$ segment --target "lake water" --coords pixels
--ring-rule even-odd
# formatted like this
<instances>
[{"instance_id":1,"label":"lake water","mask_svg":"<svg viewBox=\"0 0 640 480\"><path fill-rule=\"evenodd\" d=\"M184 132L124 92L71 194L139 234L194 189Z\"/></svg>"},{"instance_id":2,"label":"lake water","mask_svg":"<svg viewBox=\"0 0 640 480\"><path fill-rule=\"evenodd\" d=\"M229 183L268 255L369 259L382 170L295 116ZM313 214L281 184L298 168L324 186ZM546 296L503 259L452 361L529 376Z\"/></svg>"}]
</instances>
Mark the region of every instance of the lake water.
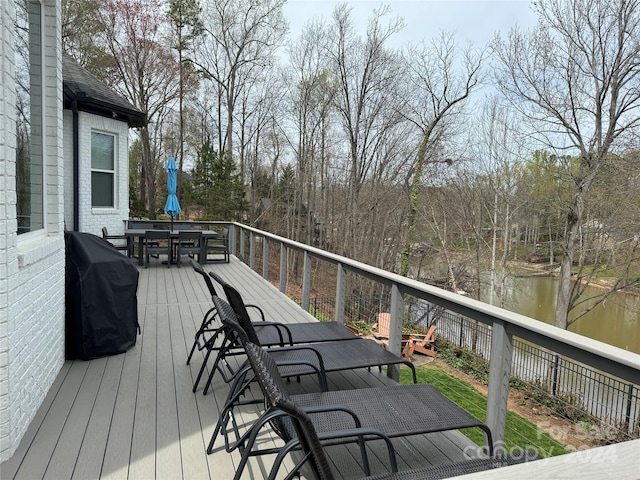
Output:
<instances>
[{"instance_id":1,"label":"lake water","mask_svg":"<svg viewBox=\"0 0 640 480\"><path fill-rule=\"evenodd\" d=\"M570 326L569 330L606 343L640 354L640 296L621 293L616 293L611 295L602 303ZM557 293L557 279L552 277L507 277L504 281L502 291L498 297L494 294L493 304L550 324L554 324ZM593 287L588 287L584 298L602 294L603 290ZM570 318L575 318L578 311L584 311L588 302L581 308L577 306L576 311L571 313ZM485 293L483 300L488 302L488 295Z\"/></svg>"}]
</instances>

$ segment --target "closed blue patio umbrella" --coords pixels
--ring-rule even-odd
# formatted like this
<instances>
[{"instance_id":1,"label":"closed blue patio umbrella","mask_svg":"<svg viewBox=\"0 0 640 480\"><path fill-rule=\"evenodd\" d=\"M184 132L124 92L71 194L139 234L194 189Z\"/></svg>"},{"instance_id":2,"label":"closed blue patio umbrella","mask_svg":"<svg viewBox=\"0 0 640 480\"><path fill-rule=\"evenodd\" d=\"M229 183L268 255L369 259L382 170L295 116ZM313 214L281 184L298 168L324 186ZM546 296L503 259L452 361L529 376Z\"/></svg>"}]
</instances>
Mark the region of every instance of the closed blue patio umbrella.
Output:
<instances>
[{"instance_id":1,"label":"closed blue patio umbrella","mask_svg":"<svg viewBox=\"0 0 640 480\"><path fill-rule=\"evenodd\" d=\"M167 174L167 179L168 195L164 209L165 213L171 217L171 230L173 230L173 218L180 213L181 209L176 193L177 189L177 166L174 157L169 157L168 161L165 167Z\"/></svg>"}]
</instances>

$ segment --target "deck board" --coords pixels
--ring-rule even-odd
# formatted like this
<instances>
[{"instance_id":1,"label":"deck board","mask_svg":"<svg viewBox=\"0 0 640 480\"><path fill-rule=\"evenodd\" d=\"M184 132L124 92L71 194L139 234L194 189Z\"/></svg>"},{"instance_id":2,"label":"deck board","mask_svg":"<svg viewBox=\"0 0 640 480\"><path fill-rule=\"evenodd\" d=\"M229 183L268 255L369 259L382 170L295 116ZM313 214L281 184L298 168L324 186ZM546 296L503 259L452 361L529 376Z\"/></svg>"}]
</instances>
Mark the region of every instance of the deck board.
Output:
<instances>
[{"instance_id":1,"label":"deck board","mask_svg":"<svg viewBox=\"0 0 640 480\"><path fill-rule=\"evenodd\" d=\"M55 478L127 480L155 478L210 479L231 478L240 458L239 452L226 453L219 438L214 453L208 456L205 452L229 388L218 374L214 377L213 392L205 396L202 392L207 373L197 392L192 394L191 388L204 359L204 352L196 350L189 366L186 361L194 336L211 304L209 292L203 280L184 262L182 268L167 268L155 258L148 268L141 268L138 290L138 314L141 332L134 347L124 354L90 361L67 361L13 458L2 465L2 478L23 479ZM215 271L240 291L246 302L259 304L269 318L287 322L308 322L316 320L241 262L234 258L230 263L207 264L204 269ZM458 432L394 439L401 467L432 462L441 463L462 458L462 450L470 442ZM355 388L387 384L392 381L377 369L329 373L330 389ZM339 463L348 459L352 464L340 478L353 478L361 475L357 446L329 448L330 458ZM273 455L250 459L242 477L248 479L262 479L270 471ZM374 473L387 471L386 448L375 443L371 445L370 460ZM259 404L240 408L236 418L241 427L252 424L263 407ZM318 391L317 379L304 376L300 382L290 381L289 386L292 393ZM266 429L260 437L261 446L278 446L282 444L272 431ZM289 471L293 465L292 459L286 459L281 471ZM259 394L255 386L249 393L249 397ZM231 360L237 366L242 358Z\"/></svg>"},{"instance_id":2,"label":"deck board","mask_svg":"<svg viewBox=\"0 0 640 480\"><path fill-rule=\"evenodd\" d=\"M125 356L120 354L109 358L103 373L95 404L94 404L85 434L86 438L93 441L83 441L72 476L67 478L78 479L99 478L107 444L117 396L118 388L122 374Z\"/></svg>"}]
</instances>

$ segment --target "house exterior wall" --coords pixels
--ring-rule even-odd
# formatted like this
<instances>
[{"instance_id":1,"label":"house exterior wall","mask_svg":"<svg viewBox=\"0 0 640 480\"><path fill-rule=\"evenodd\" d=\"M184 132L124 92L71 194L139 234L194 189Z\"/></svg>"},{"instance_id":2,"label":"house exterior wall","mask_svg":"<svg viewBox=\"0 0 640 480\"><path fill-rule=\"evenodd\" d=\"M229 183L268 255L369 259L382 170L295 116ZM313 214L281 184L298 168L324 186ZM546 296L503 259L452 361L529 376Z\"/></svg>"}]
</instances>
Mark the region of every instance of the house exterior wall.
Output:
<instances>
[{"instance_id":1,"label":"house exterior wall","mask_svg":"<svg viewBox=\"0 0 640 480\"><path fill-rule=\"evenodd\" d=\"M16 1L0 1L0 120L3 124L0 134L0 265L0 462L11 457L64 363L64 273L63 198L62 93L61 2L57 0L30 1L37 8L41 7L43 58L43 95L44 229L17 236L16 199L16 148L15 35Z\"/></svg>"},{"instance_id":2,"label":"house exterior wall","mask_svg":"<svg viewBox=\"0 0 640 480\"><path fill-rule=\"evenodd\" d=\"M65 230L74 230L73 207L73 175L68 173L73 171L73 114L71 110L63 110L63 140L64 162L64 168L65 172L64 179L64 214Z\"/></svg>"},{"instance_id":3,"label":"house exterior wall","mask_svg":"<svg viewBox=\"0 0 640 480\"><path fill-rule=\"evenodd\" d=\"M79 112L79 221L78 230L101 236L101 229L106 226L110 234L120 234L124 232L124 219L129 218L128 189L128 123L84 112ZM91 135L93 131L115 135L116 152L115 165L115 181L114 208L91 208ZM72 142L73 126L73 113L66 109L64 113L65 147L65 171L70 174L65 176L65 222L69 230L73 227L73 178L70 173L73 172L73 146Z\"/></svg>"}]
</instances>

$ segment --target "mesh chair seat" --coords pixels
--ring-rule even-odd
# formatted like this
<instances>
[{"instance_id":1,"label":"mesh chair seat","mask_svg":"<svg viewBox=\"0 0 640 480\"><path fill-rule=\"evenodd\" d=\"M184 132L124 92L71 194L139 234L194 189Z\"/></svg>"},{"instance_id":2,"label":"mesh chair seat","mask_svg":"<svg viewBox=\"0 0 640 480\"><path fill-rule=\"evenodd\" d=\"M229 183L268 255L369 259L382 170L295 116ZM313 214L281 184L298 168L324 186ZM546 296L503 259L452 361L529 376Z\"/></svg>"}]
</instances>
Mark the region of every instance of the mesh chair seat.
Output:
<instances>
[{"instance_id":1,"label":"mesh chair seat","mask_svg":"<svg viewBox=\"0 0 640 480\"><path fill-rule=\"evenodd\" d=\"M279 328L285 332L287 340L294 344L307 343L333 342L358 338L350 331L342 325L336 322L306 322L302 323L279 324ZM271 346L280 344L279 336L277 330L265 326L261 326L259 322L253 324L262 346Z\"/></svg>"},{"instance_id":2,"label":"mesh chair seat","mask_svg":"<svg viewBox=\"0 0 640 480\"><path fill-rule=\"evenodd\" d=\"M291 395L289 399L304 409L310 407L322 405L340 405L355 413L364 427L374 427L389 437L405 436L475 427L482 429L491 440L491 432L485 424L451 401L430 384L417 384L419 385L392 386ZM345 418L332 412L325 414L314 414L313 422L318 432L345 429Z\"/></svg>"},{"instance_id":3,"label":"mesh chair seat","mask_svg":"<svg viewBox=\"0 0 640 480\"><path fill-rule=\"evenodd\" d=\"M273 450L253 450L255 441L261 428L268 423L275 424L275 430L286 443L278 452L269 479L276 478L279 467L286 455L295 448L305 453L286 478L291 478L304 463L308 463L315 478L330 479L334 477L324 450L325 445L359 441L365 473L370 471L364 442L368 439L380 438L386 442L392 470L397 471L394 448L389 438L471 427L479 427L486 433L491 458L493 454L491 432L486 425L452 402L430 385L391 386L310 394L287 395L276 365L266 350L250 343L245 346L248 358L267 402L269 408L253 426L234 478L239 478L249 456L273 452ZM463 473L470 472L525 460L526 454L522 460L512 456L504 461L493 458L460 467ZM435 475L446 470L436 467L426 467L419 470L375 477L377 479L424 479L432 468Z\"/></svg>"}]
</instances>

